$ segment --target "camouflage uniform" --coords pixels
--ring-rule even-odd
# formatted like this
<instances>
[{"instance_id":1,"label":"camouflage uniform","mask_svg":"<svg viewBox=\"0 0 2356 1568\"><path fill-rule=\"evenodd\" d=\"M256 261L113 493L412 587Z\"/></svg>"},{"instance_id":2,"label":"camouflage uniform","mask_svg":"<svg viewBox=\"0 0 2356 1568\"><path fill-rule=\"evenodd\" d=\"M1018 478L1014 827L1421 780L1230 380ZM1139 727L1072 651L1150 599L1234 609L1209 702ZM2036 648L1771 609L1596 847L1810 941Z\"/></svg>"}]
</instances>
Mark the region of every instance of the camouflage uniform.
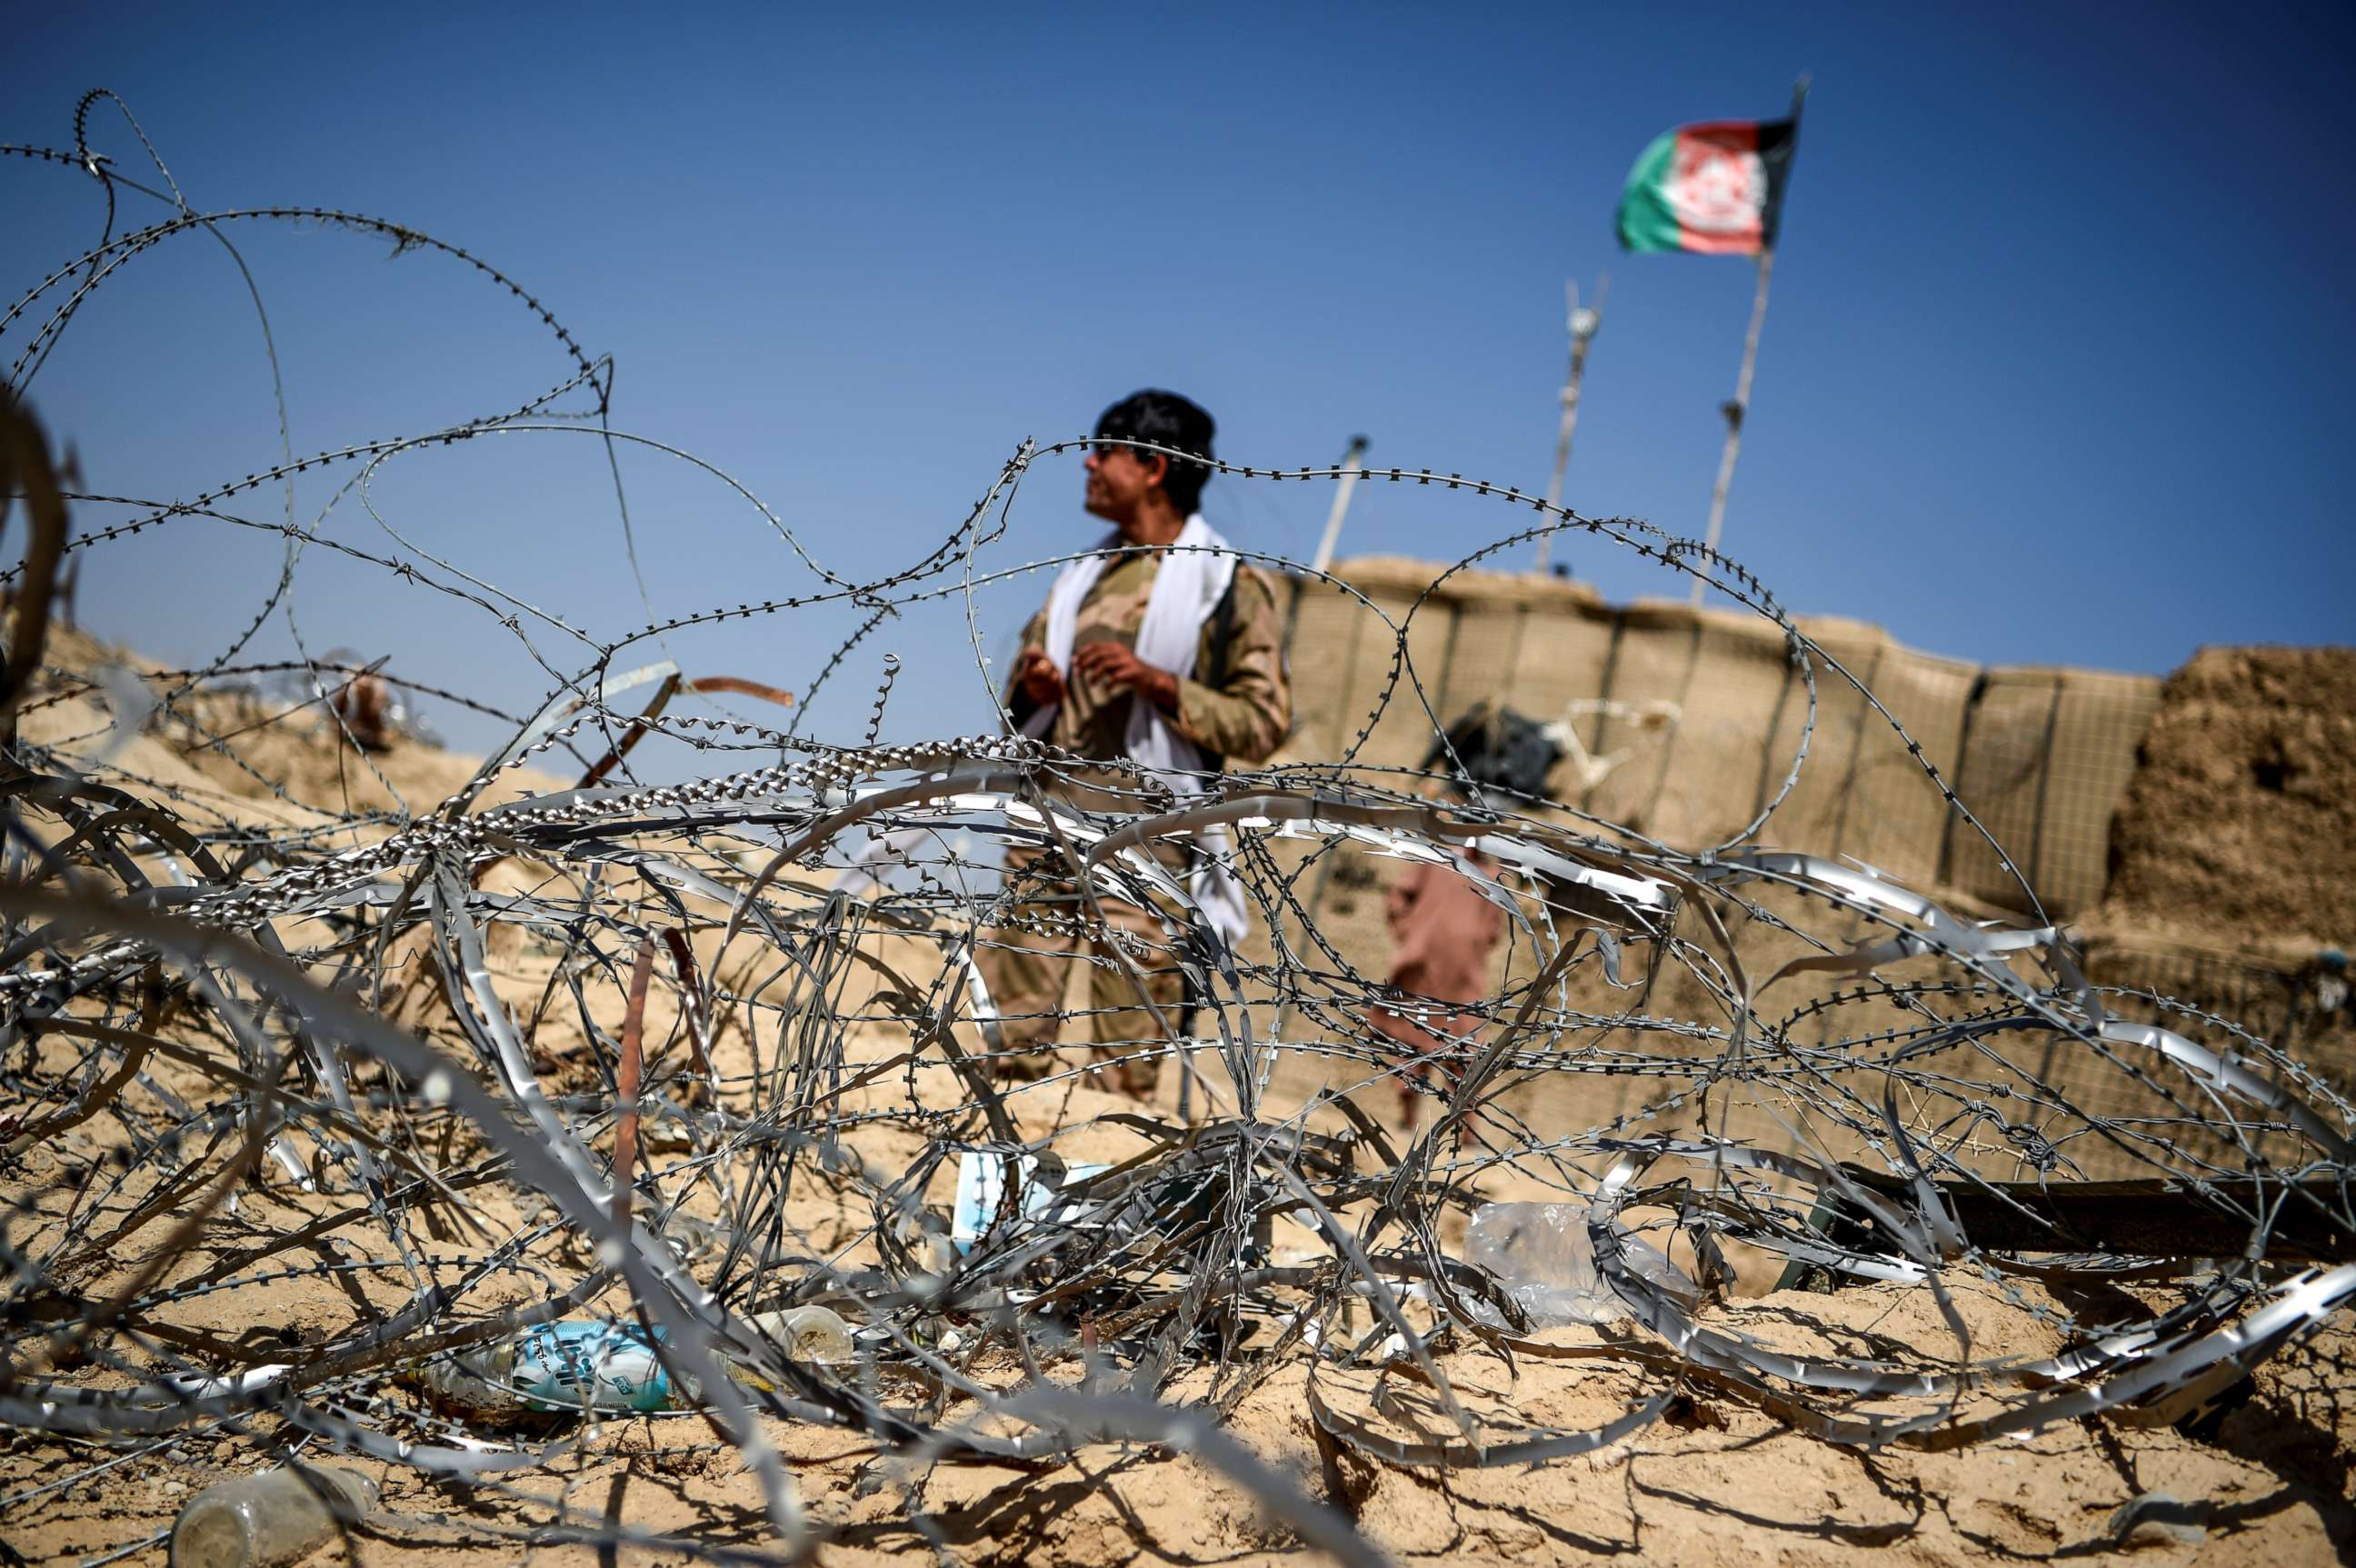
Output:
<instances>
[{"instance_id":1,"label":"camouflage uniform","mask_svg":"<svg viewBox=\"0 0 2356 1568\"><path fill-rule=\"evenodd\" d=\"M1173 728L1215 759L1257 764L1273 754L1290 727L1290 694L1283 657L1283 625L1274 584L1266 573L1239 564L1234 578L1224 652L1217 647L1222 616L1206 617L1197 644L1194 676L1180 676ZM1009 1052L1031 1053L1005 1065L1015 1073L1044 1071L1051 1060L1043 1048L1055 1032L1070 961L1082 938L1003 928L986 932L980 956ZM1078 608L1074 650L1108 639L1132 648L1163 557L1157 551L1132 551L1109 564ZM1137 1002L1137 989L1107 937L1088 939L1087 950L1098 961L1089 979L1098 1012L1087 1022L1098 1058L1115 1061L1162 1035L1150 1010ZM1066 670L1064 697L1044 740L1076 755L1110 760L1123 757L1134 694L1106 690ZM1100 896L1097 904L1111 931L1133 939L1121 944L1152 1000L1174 1026L1183 985L1160 921L1144 908ZM1093 911L1069 881L1045 879L1021 912L1060 927L1077 919L1093 925ZM1088 787L1093 783L1134 787L1122 775L1082 775L1057 793L1082 808L1110 804ZM1159 1061L1121 1062L1120 1087L1141 1098L1151 1091ZM1010 881L1033 872L1044 851L1016 848L1007 856ZM1186 844L1155 845L1156 857L1183 877L1188 863ZM1022 650L1044 649L1046 614L1044 607L1024 629ZM1018 725L1033 711L1017 682L1006 702Z\"/></svg>"}]
</instances>

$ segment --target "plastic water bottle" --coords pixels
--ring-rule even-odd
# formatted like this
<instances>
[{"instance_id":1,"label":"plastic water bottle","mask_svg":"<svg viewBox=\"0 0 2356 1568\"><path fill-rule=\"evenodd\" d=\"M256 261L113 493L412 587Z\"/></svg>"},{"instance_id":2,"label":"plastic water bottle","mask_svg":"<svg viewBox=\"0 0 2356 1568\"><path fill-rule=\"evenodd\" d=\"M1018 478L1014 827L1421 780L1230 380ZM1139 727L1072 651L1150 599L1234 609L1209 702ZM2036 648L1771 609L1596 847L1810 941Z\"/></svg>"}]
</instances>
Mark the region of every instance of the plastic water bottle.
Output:
<instances>
[{"instance_id":1,"label":"plastic water bottle","mask_svg":"<svg viewBox=\"0 0 2356 1568\"><path fill-rule=\"evenodd\" d=\"M762 1313L750 1319L755 1327L783 1347L796 1359L823 1365L840 1365L851 1359L854 1344L847 1323L827 1306L809 1305L780 1313Z\"/></svg>"},{"instance_id":2,"label":"plastic water bottle","mask_svg":"<svg viewBox=\"0 0 2356 1568\"><path fill-rule=\"evenodd\" d=\"M562 1321L540 1325L525 1331L514 1344L510 1378L530 1408L545 1411L656 1412L682 1407L694 1402L674 1400L674 1390L656 1347L668 1337L659 1327L651 1338L637 1325L585 1321Z\"/></svg>"},{"instance_id":3,"label":"plastic water bottle","mask_svg":"<svg viewBox=\"0 0 2356 1568\"><path fill-rule=\"evenodd\" d=\"M170 1568L290 1568L327 1543L342 1525L357 1521L376 1506L378 1484L366 1475L347 1468L290 1466L217 1485L198 1495L180 1514L170 1540Z\"/></svg>"},{"instance_id":4,"label":"plastic water bottle","mask_svg":"<svg viewBox=\"0 0 2356 1568\"><path fill-rule=\"evenodd\" d=\"M571 1320L544 1324L487 1346L434 1358L412 1374L440 1405L466 1419L489 1425L515 1425L559 1412L649 1412L690 1408L701 1402L697 1391L674 1382L656 1348L669 1337L659 1327L651 1339L638 1326L592 1320ZM850 1328L841 1317L824 1306L806 1306L787 1311L757 1314L748 1320L753 1327L801 1361L830 1365L847 1363L854 1352Z\"/></svg>"},{"instance_id":5,"label":"plastic water bottle","mask_svg":"<svg viewBox=\"0 0 2356 1568\"><path fill-rule=\"evenodd\" d=\"M430 1394L434 1403L445 1412L479 1423L510 1425L527 1412L512 1383L515 1340L511 1337L464 1350L439 1355L410 1368L408 1377Z\"/></svg>"}]
</instances>

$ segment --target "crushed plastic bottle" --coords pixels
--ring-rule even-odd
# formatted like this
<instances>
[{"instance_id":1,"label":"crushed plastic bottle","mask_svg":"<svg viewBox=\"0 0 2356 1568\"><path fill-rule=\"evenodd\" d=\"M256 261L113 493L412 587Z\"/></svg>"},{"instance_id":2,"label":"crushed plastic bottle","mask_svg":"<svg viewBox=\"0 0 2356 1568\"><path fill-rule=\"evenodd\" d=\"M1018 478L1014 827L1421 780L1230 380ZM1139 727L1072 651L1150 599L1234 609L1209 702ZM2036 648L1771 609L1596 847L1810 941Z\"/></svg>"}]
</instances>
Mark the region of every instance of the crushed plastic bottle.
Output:
<instances>
[{"instance_id":1,"label":"crushed plastic bottle","mask_svg":"<svg viewBox=\"0 0 2356 1568\"><path fill-rule=\"evenodd\" d=\"M183 1509L175 1525L169 1546L170 1568L290 1568L326 1544L343 1524L356 1522L377 1505L378 1484L367 1475L339 1466L289 1466L220 1484L203 1491Z\"/></svg>"},{"instance_id":2,"label":"crushed plastic bottle","mask_svg":"<svg viewBox=\"0 0 2356 1568\"><path fill-rule=\"evenodd\" d=\"M444 1410L486 1425L509 1425L560 1412L639 1413L693 1408L701 1402L694 1387L672 1378L657 1349L669 1337L659 1327L651 1339L637 1325L590 1320L569 1320L541 1325L484 1347L435 1358L416 1369L415 1380ZM851 1360L854 1347L850 1328L841 1317L823 1305L755 1314L746 1321L797 1360L833 1366ZM718 1348L732 1368L737 1364L723 1345Z\"/></svg>"},{"instance_id":3,"label":"crushed plastic bottle","mask_svg":"<svg viewBox=\"0 0 2356 1568\"><path fill-rule=\"evenodd\" d=\"M1472 1216L1467 1233L1466 1260L1496 1276L1537 1328L1609 1323L1628 1316L1628 1308L1596 1273L1587 1224L1588 1206L1578 1203L1509 1202L1483 1205ZM1631 1239L1625 1247L1631 1270L1683 1297L1692 1297L1696 1288L1664 1253L1640 1240Z\"/></svg>"},{"instance_id":4,"label":"crushed plastic bottle","mask_svg":"<svg viewBox=\"0 0 2356 1568\"><path fill-rule=\"evenodd\" d=\"M668 1337L658 1327L652 1339L637 1326L589 1321L563 1321L535 1326L519 1336L514 1345L511 1381L530 1408L552 1411L653 1412L673 1408L672 1385L656 1347Z\"/></svg>"},{"instance_id":5,"label":"crushed plastic bottle","mask_svg":"<svg viewBox=\"0 0 2356 1568\"><path fill-rule=\"evenodd\" d=\"M569 1320L540 1325L491 1344L434 1358L414 1369L414 1379L445 1411L480 1423L506 1426L556 1412L646 1412L674 1408L670 1380L654 1346L663 1337L659 1329L652 1341L637 1326L594 1320Z\"/></svg>"},{"instance_id":6,"label":"crushed plastic bottle","mask_svg":"<svg viewBox=\"0 0 2356 1568\"><path fill-rule=\"evenodd\" d=\"M509 1337L486 1346L435 1356L411 1368L406 1376L446 1412L478 1423L504 1424L527 1412L511 1384L515 1341Z\"/></svg>"}]
</instances>

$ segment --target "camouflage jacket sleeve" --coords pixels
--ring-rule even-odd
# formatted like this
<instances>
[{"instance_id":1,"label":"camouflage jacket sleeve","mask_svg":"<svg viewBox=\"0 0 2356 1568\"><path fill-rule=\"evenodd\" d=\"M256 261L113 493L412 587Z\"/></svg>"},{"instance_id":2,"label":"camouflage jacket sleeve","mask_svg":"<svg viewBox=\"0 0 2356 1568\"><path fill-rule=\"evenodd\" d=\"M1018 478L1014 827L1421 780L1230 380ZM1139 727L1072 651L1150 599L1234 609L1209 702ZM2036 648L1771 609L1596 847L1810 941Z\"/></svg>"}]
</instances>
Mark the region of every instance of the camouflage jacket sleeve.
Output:
<instances>
[{"instance_id":1,"label":"camouflage jacket sleeve","mask_svg":"<svg viewBox=\"0 0 2356 1568\"><path fill-rule=\"evenodd\" d=\"M1225 678L1215 688L1194 679L1180 680L1174 725L1188 740L1232 763L1257 765L1274 754L1286 736L1290 724L1290 691L1283 648L1283 622L1274 585L1267 574L1250 566L1238 566L1235 582L1233 612L1225 660ZM1201 671L1212 671L1216 662L1216 619L1205 623L1195 668Z\"/></svg>"},{"instance_id":2,"label":"camouflage jacket sleeve","mask_svg":"<svg viewBox=\"0 0 2356 1568\"><path fill-rule=\"evenodd\" d=\"M1044 605L1026 624L1009 666L1002 673L1001 703L1011 716L1012 725L1018 730L1036 709L1016 676L1026 650L1044 647L1046 611Z\"/></svg>"}]
</instances>

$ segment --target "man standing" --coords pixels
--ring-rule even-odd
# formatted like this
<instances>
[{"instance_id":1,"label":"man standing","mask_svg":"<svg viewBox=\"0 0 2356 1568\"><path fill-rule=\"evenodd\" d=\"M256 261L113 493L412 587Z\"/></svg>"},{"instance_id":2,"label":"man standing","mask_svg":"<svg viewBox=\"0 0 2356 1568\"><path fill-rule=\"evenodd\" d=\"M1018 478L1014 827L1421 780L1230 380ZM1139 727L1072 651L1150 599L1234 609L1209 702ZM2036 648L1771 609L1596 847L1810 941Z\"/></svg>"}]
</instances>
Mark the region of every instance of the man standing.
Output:
<instances>
[{"instance_id":1,"label":"man standing","mask_svg":"<svg viewBox=\"0 0 2356 1568\"><path fill-rule=\"evenodd\" d=\"M1137 764L1183 795L1208 788L1227 759L1256 765L1274 753L1290 727L1290 695L1275 586L1268 574L1240 563L1195 510L1211 458L1215 423L1202 408L1173 393L1148 389L1113 405L1099 419L1087 468L1086 510L1115 526L1095 553L1067 565L1025 630L1005 701L1010 716L1025 733L1082 757ZM1175 1026L1184 989L1165 929L1149 910L1112 897L1087 898L1035 849L1011 853L1007 871L1026 924L989 932L980 952L1012 1075L1031 1076L1049 1065L1042 1047L1055 1034L1070 961L1081 950L1095 962L1087 1039L1123 1090L1142 1100L1152 1091L1159 1058L1137 1058ZM1201 843L1168 843L1151 848L1231 942L1246 929L1240 892L1218 860L1225 841L1208 834ZM1122 773L1072 773L1063 796L1080 807L1108 805L1135 784Z\"/></svg>"}]
</instances>

